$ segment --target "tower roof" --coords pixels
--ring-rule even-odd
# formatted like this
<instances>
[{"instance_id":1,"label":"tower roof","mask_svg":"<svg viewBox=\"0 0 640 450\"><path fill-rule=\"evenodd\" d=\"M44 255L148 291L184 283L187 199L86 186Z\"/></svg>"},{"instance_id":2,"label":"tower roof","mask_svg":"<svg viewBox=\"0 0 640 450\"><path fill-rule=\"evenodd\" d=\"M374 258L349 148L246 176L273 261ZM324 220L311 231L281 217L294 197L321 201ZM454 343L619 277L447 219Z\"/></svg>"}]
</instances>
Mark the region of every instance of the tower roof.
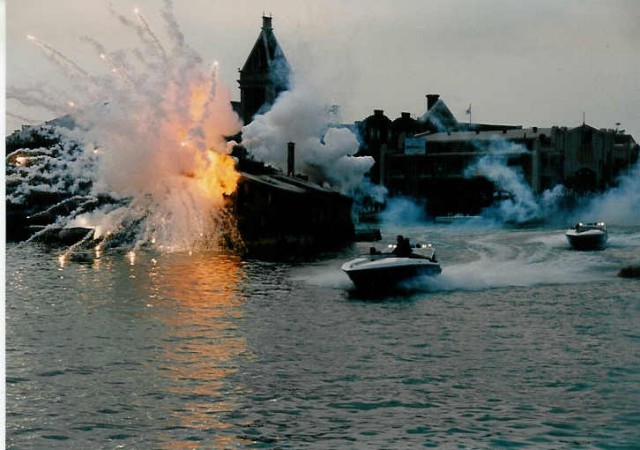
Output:
<instances>
[{"instance_id":1,"label":"tower roof","mask_svg":"<svg viewBox=\"0 0 640 450\"><path fill-rule=\"evenodd\" d=\"M288 76L290 71L290 67L282 50L273 32L272 23L272 17L263 16L263 25L260 33L241 71L243 73L266 73L276 71L282 82L286 85L288 82Z\"/></svg>"},{"instance_id":2,"label":"tower roof","mask_svg":"<svg viewBox=\"0 0 640 450\"><path fill-rule=\"evenodd\" d=\"M430 105L427 110L418 120L419 122L424 123L433 128L434 130L439 132L444 131L454 131L459 128L459 124L455 117L451 112L443 100L434 95L430 101Z\"/></svg>"},{"instance_id":3,"label":"tower roof","mask_svg":"<svg viewBox=\"0 0 640 450\"><path fill-rule=\"evenodd\" d=\"M279 95L288 89L291 70L282 50L275 37L273 30L271 17L263 16L263 25L260 33L240 73L239 83L241 94L241 102L240 109L242 118L245 124L249 123L257 113L264 113L273 105Z\"/></svg>"}]
</instances>

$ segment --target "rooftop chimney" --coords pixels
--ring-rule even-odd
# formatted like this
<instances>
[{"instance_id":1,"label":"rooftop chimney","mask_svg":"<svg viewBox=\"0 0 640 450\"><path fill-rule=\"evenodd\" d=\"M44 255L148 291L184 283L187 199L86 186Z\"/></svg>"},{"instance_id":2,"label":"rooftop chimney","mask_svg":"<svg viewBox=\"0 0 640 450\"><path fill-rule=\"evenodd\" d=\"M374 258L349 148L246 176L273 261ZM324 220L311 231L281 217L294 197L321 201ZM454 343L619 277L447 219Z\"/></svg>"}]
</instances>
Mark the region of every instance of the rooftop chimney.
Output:
<instances>
[{"instance_id":1,"label":"rooftop chimney","mask_svg":"<svg viewBox=\"0 0 640 450\"><path fill-rule=\"evenodd\" d=\"M382 116L384 111L380 109L375 109L374 112L374 116L379 117L381 117Z\"/></svg>"},{"instance_id":2,"label":"rooftop chimney","mask_svg":"<svg viewBox=\"0 0 640 450\"><path fill-rule=\"evenodd\" d=\"M294 176L295 172L295 143L290 141L287 145L287 175L290 176Z\"/></svg>"},{"instance_id":3,"label":"rooftop chimney","mask_svg":"<svg viewBox=\"0 0 640 450\"><path fill-rule=\"evenodd\" d=\"M409 119L410 117L410 113L408 112L401 112L401 117L404 119Z\"/></svg>"},{"instance_id":4,"label":"rooftop chimney","mask_svg":"<svg viewBox=\"0 0 640 450\"><path fill-rule=\"evenodd\" d=\"M265 30L271 31L272 29L272 17L263 16L263 24L262 29Z\"/></svg>"},{"instance_id":5,"label":"rooftop chimney","mask_svg":"<svg viewBox=\"0 0 640 450\"><path fill-rule=\"evenodd\" d=\"M427 110L431 110L431 109L439 99L439 94L428 94L426 95L427 101Z\"/></svg>"}]
</instances>

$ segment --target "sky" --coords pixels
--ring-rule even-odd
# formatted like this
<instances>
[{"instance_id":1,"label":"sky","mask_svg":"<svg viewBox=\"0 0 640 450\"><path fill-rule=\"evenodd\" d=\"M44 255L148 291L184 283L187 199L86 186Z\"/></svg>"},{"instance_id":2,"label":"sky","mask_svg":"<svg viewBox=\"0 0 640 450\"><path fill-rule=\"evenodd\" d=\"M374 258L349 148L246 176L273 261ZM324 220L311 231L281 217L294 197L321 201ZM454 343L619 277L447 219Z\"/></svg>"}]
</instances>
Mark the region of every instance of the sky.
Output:
<instances>
[{"instance_id":1,"label":"sky","mask_svg":"<svg viewBox=\"0 0 640 450\"><path fill-rule=\"evenodd\" d=\"M297 76L313 78L327 104L339 104L344 123L361 120L380 108L393 120L405 111L419 117L426 109L426 94L439 94L460 121L470 120L465 112L471 104L472 122L547 127L555 125L573 127L585 122L597 128L616 128L616 123L640 141L640 3L634 0L337 0L184 0L174 2L175 15L186 42L206 61L219 61L221 78L238 101L237 76L259 34L263 14L272 15L275 34ZM69 82L26 36L33 35L93 74L105 70L93 48L82 39L89 36L111 50L134 47L136 40L109 11L109 4L122 15L132 14L137 6L162 41L164 29L161 0L6 0L6 88L63 86ZM7 97L7 133L23 125L53 118L51 112L19 104Z\"/></svg>"}]
</instances>

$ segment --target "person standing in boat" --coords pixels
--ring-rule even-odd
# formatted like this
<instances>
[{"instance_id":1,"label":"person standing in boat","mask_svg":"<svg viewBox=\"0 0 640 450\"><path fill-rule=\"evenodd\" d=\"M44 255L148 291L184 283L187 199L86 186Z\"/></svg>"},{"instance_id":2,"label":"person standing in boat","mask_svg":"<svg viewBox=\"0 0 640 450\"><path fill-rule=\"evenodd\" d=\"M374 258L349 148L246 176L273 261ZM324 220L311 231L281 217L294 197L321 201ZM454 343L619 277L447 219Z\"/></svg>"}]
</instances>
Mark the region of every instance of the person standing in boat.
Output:
<instances>
[{"instance_id":1,"label":"person standing in boat","mask_svg":"<svg viewBox=\"0 0 640 450\"><path fill-rule=\"evenodd\" d=\"M395 248L392 253L400 257L407 257L411 255L412 251L409 239L405 238L401 235L397 235L397 243Z\"/></svg>"}]
</instances>

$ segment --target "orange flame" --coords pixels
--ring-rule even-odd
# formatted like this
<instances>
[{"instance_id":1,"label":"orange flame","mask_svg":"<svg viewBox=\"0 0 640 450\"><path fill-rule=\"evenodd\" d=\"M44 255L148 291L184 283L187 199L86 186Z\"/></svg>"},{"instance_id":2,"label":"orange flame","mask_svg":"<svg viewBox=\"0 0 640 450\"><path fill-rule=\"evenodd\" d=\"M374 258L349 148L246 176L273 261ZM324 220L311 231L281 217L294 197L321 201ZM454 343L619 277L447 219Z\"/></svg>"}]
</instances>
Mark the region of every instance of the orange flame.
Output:
<instances>
[{"instance_id":1,"label":"orange flame","mask_svg":"<svg viewBox=\"0 0 640 450\"><path fill-rule=\"evenodd\" d=\"M221 206L221 201L225 195L229 195L235 192L240 175L235 169L235 160L230 156L209 151L207 155L210 161L207 168L200 178L200 188L204 191L208 198L212 199L216 202L216 206Z\"/></svg>"},{"instance_id":2,"label":"orange flame","mask_svg":"<svg viewBox=\"0 0 640 450\"><path fill-rule=\"evenodd\" d=\"M203 78L190 81L188 88L189 96L184 109L173 107L180 92L171 93L164 98L168 118L159 133L170 138L164 143L173 147L171 154L178 154L177 163L178 173L194 181L199 191L211 201L214 208L222 207L225 195L232 194L236 189L240 174L236 171L234 159L227 154L226 143L221 134L219 119L213 111L213 103L210 82Z\"/></svg>"}]
</instances>

